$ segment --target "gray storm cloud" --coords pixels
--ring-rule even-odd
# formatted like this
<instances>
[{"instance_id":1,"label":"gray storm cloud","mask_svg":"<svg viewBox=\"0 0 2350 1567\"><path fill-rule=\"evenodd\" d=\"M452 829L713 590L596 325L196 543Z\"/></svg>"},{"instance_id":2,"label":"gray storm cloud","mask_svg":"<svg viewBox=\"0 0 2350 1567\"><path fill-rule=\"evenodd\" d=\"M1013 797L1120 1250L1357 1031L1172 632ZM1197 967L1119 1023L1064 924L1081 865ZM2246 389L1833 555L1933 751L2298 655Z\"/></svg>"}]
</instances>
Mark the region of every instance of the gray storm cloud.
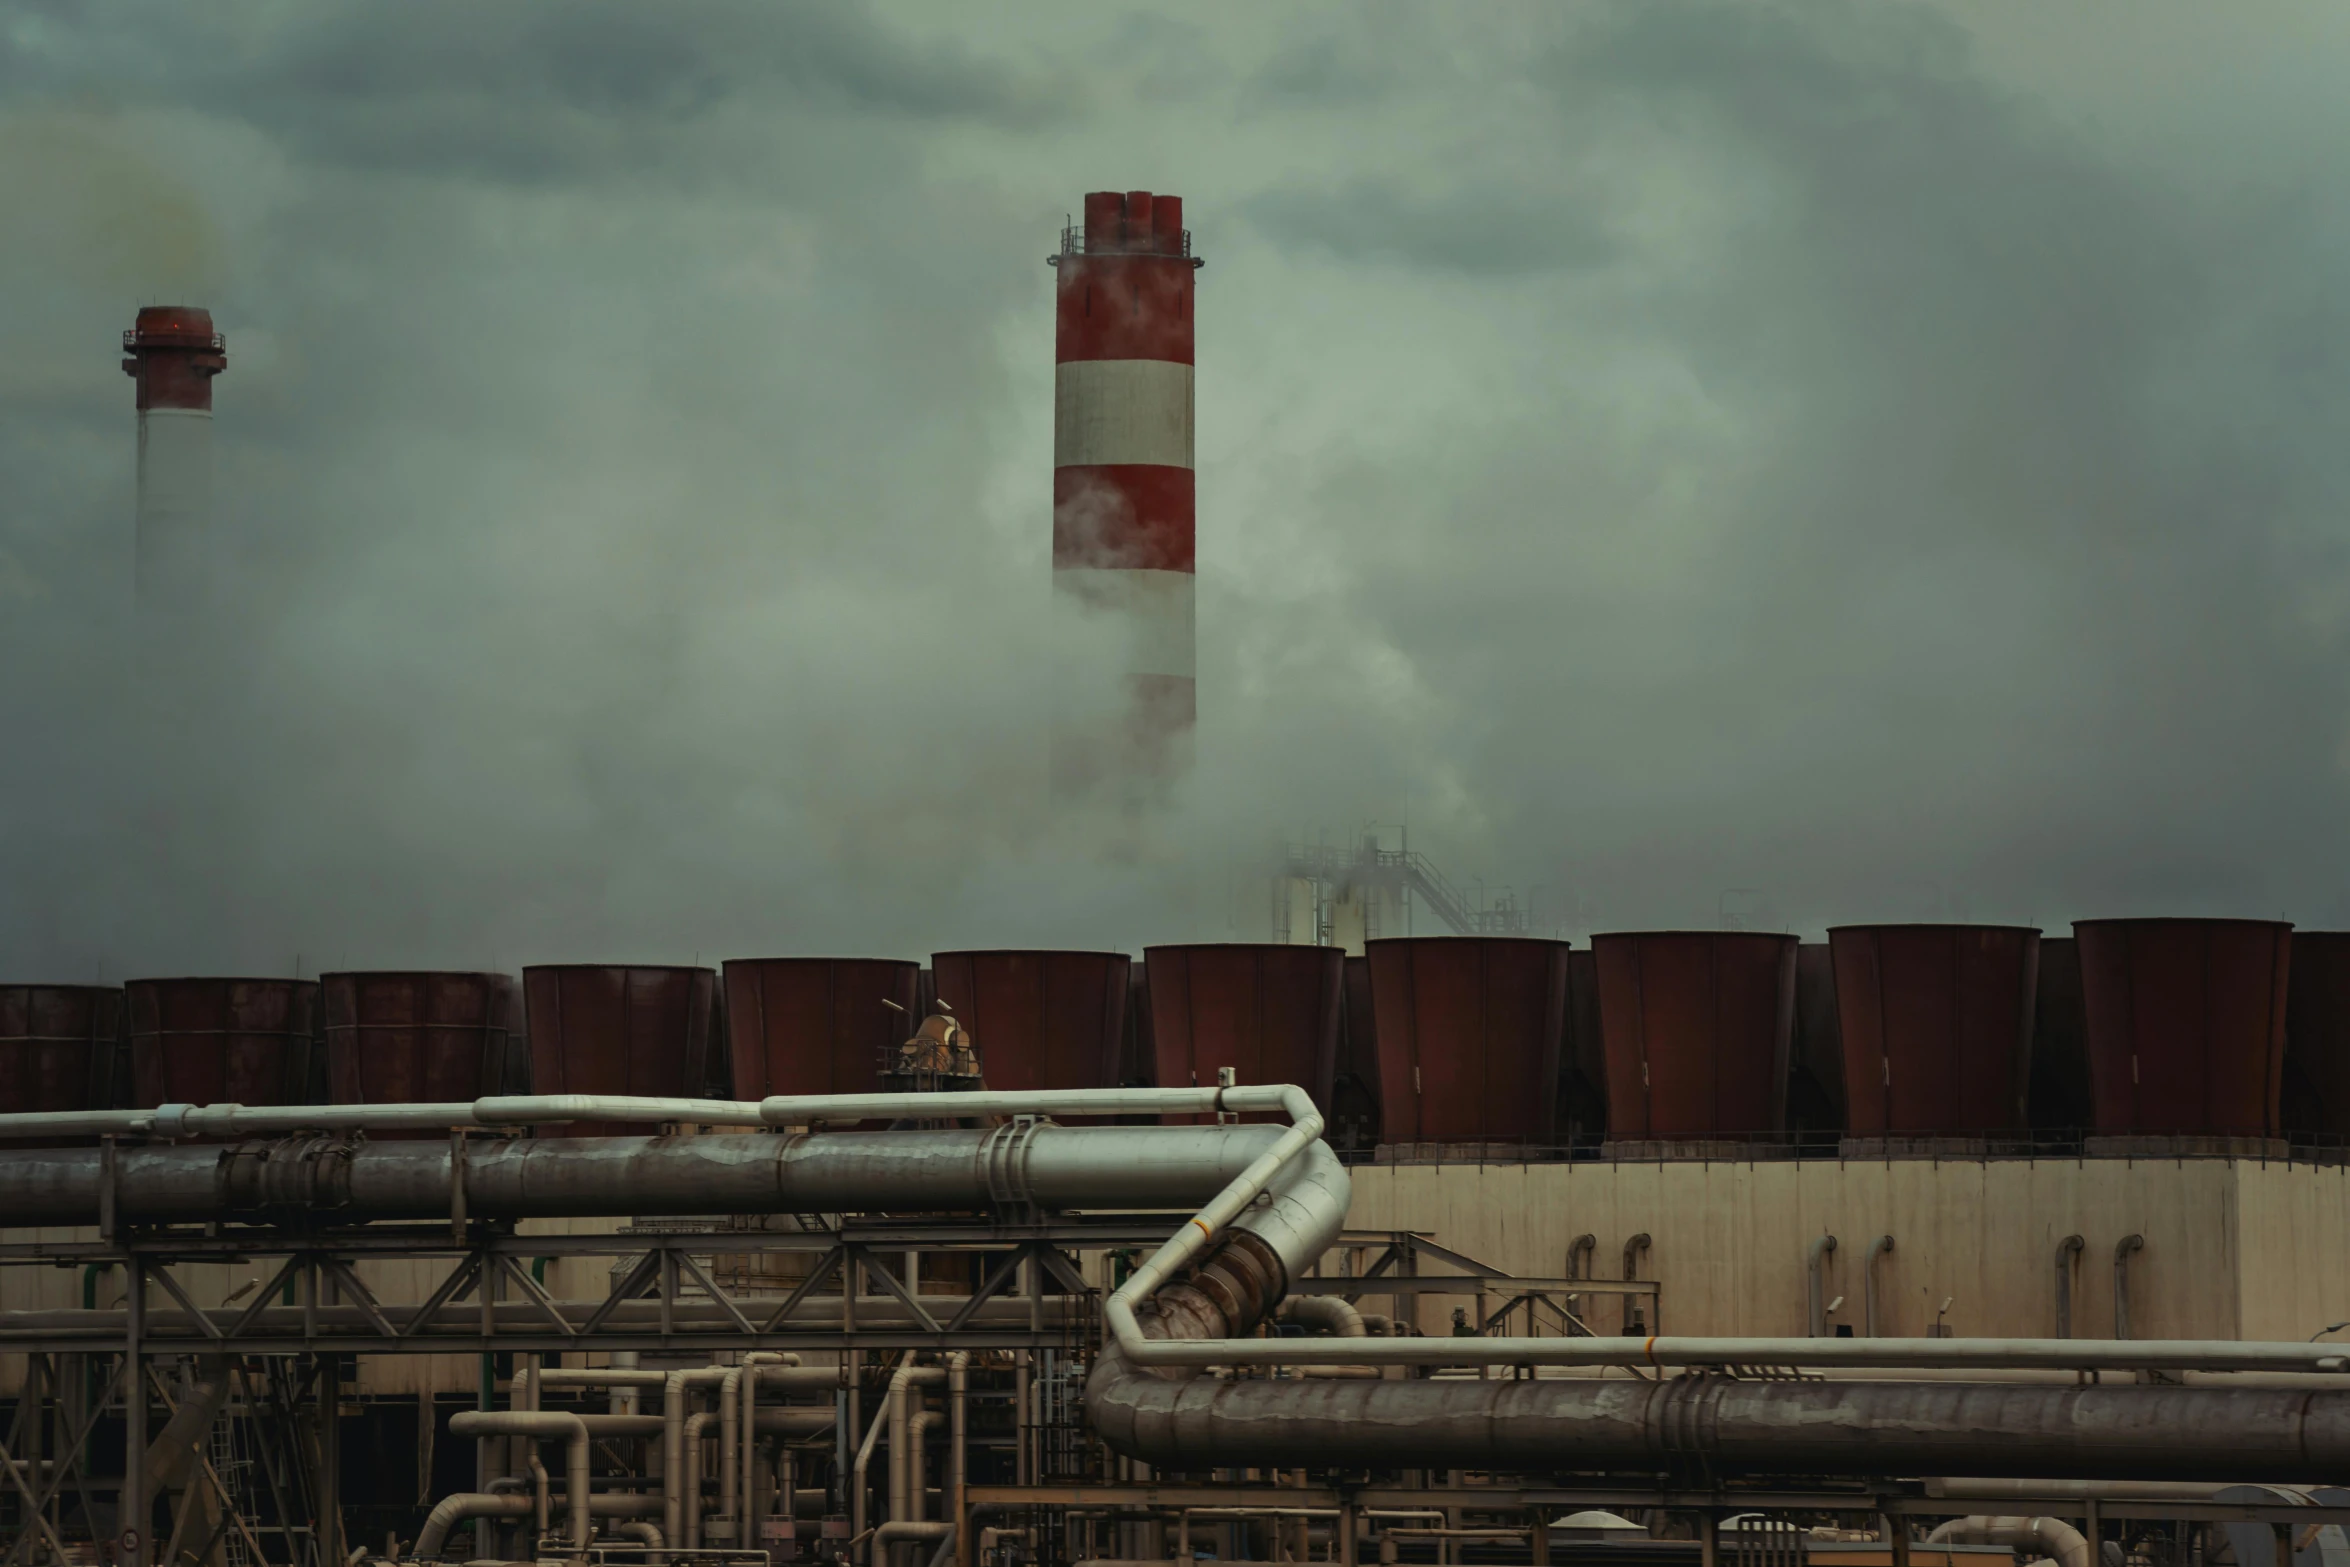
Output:
<instances>
[{"instance_id":1,"label":"gray storm cloud","mask_svg":"<svg viewBox=\"0 0 2350 1567\"><path fill-rule=\"evenodd\" d=\"M28 7L0 26L0 273L0 972L22 979L181 970L642 959L1248 937L1262 931L1266 855L1284 833L1402 819L1456 878L1513 884L1572 931L1766 914L1801 930L1848 919L2217 911L2344 922L2346 390L2342 176L2306 151L2341 141L2342 30L2294 7L2217 40L2191 5L2134 7L2109 36L2044 38L2023 18L1960 5L1487 7L1468 23L1417 10L869 7ZM1199 246L1199 767L1180 800L1147 821L1068 819L1049 806L1052 238L1082 191L1115 185L1182 193ZM133 415L111 345L136 308L195 288L231 339L217 400L216 536L228 602L140 672L124 616Z\"/></svg>"}]
</instances>

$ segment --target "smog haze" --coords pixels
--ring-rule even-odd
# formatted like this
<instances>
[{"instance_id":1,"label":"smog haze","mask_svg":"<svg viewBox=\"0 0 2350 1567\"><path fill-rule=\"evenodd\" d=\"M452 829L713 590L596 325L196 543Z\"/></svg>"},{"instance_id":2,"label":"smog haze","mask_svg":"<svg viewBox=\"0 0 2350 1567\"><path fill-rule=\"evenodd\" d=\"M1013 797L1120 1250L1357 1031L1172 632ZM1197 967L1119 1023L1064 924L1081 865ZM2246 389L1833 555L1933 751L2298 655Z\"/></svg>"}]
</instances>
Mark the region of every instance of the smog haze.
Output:
<instances>
[{"instance_id":1,"label":"smog haze","mask_svg":"<svg viewBox=\"0 0 2350 1567\"><path fill-rule=\"evenodd\" d=\"M1544 931L1949 918L2030 922L2173 912L2350 924L2350 216L2350 10L2321 4L1815 4L659 7L18 4L0 32L0 979L598 962L1259 938L1283 838L1400 826L1453 877L1530 901ZM1197 252L1198 737L1191 777L1141 818L1055 809L1046 786L1054 377L1052 250L1085 191L1180 192ZM212 612L143 647L128 602L135 423L115 343L147 303L207 306L229 345L215 393Z\"/></svg>"}]
</instances>

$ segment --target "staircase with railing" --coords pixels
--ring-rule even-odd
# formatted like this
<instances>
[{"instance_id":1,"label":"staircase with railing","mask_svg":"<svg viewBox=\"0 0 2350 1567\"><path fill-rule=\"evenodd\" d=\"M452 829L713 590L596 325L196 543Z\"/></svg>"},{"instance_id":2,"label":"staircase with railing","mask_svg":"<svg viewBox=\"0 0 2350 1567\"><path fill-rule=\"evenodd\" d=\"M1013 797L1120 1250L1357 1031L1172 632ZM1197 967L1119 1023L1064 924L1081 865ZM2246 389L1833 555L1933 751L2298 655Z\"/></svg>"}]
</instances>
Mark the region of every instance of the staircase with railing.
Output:
<instances>
[{"instance_id":1,"label":"staircase with railing","mask_svg":"<svg viewBox=\"0 0 2350 1567\"><path fill-rule=\"evenodd\" d=\"M1418 896L1455 935L1524 935L1528 929L1527 915L1510 892L1499 893L1489 904L1472 896L1448 879L1424 854L1404 848L1387 849L1370 836L1349 847L1319 842L1289 847L1285 875L1314 882L1341 896L1358 889L1378 889L1401 897Z\"/></svg>"}]
</instances>

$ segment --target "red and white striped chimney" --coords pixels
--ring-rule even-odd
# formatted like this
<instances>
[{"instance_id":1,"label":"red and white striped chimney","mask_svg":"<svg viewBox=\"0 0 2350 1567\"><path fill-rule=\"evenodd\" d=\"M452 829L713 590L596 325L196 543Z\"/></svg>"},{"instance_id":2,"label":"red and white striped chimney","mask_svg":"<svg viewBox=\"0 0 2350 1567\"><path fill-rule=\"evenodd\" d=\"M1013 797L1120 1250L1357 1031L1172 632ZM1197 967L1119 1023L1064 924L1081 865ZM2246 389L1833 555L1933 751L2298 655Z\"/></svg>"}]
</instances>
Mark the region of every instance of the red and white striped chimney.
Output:
<instances>
[{"instance_id":1,"label":"red and white striped chimney","mask_svg":"<svg viewBox=\"0 0 2350 1567\"><path fill-rule=\"evenodd\" d=\"M183 596L198 578L210 510L212 379L225 368L225 343L205 309L181 306L153 306L140 309L134 327L123 334L123 370L136 380L138 421L138 479L136 526L136 576L138 597L143 606Z\"/></svg>"},{"instance_id":2,"label":"red and white striped chimney","mask_svg":"<svg viewBox=\"0 0 2350 1567\"><path fill-rule=\"evenodd\" d=\"M1172 779L1188 765L1195 714L1193 301L1195 268L1179 196L1095 191L1085 196L1083 224L1064 232L1058 266L1053 567L1057 613L1071 622L1085 667L1064 670L1053 738L1054 792L1065 798L1110 790L1129 794Z\"/></svg>"}]
</instances>

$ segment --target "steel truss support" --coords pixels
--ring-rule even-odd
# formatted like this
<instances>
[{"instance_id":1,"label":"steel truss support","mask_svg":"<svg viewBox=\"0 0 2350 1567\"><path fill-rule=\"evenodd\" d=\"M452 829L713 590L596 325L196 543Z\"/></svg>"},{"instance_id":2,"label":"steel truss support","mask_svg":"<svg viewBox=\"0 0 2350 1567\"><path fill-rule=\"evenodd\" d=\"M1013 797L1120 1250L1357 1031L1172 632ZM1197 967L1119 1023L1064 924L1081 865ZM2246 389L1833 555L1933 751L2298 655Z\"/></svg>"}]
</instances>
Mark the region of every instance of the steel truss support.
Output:
<instances>
[{"instance_id":1,"label":"steel truss support","mask_svg":"<svg viewBox=\"0 0 2350 1567\"><path fill-rule=\"evenodd\" d=\"M1052 1295L1081 1298L1076 1317L1090 1320L1093 1290L1073 1254L1125 1245L1158 1221L1127 1217L1092 1231L1063 1222L1022 1234L997 1224L787 1233L725 1229L528 1237L476 1223L463 1250L451 1245L446 1227L380 1227L343 1233L147 1231L74 1252L76 1260L133 1268L152 1283L157 1306L137 1312L143 1353L273 1356L336 1353L553 1353L630 1350L1058 1348L1069 1339L1069 1309L1020 1311L1008 1303L1022 1278ZM0 1353L54 1353L118 1347L134 1329L127 1312L0 1312ZM252 1299L203 1308L175 1270L183 1263L240 1262L265 1257L276 1263ZM524 1264L532 1257L614 1257L619 1281L593 1301L557 1300ZM807 1272L778 1300L721 1282L710 1257L786 1252L810 1258ZM901 1253L980 1257L981 1283L967 1295L923 1295L908 1287L893 1263ZM447 1259L447 1272L422 1300L412 1303L381 1299L360 1271L371 1261ZM820 1296L840 1299L838 1315L809 1309ZM0 1265L32 1259L0 1251Z\"/></svg>"}]
</instances>

